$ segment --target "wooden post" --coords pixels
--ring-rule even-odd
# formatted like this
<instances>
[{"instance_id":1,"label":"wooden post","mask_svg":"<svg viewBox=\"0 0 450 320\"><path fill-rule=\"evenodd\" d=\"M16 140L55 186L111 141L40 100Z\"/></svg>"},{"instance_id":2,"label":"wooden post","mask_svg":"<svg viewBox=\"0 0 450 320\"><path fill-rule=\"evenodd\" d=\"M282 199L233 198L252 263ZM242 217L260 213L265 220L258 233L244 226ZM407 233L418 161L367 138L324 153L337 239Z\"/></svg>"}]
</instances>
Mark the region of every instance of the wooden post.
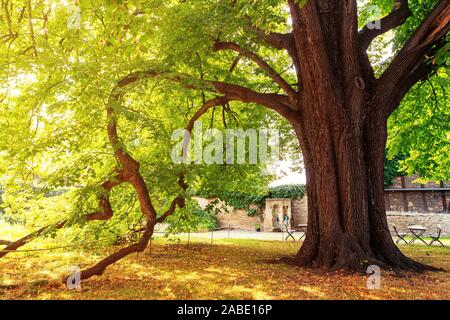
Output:
<instances>
[{"instance_id":1,"label":"wooden post","mask_svg":"<svg viewBox=\"0 0 450 320\"><path fill-rule=\"evenodd\" d=\"M446 199L446 194L444 190L441 192L443 207L443 212L447 212L449 210ZM442 181L440 181L440 188L444 188L444 182Z\"/></svg>"},{"instance_id":2,"label":"wooden post","mask_svg":"<svg viewBox=\"0 0 450 320\"><path fill-rule=\"evenodd\" d=\"M152 238L150 238L149 249L149 255L153 254L152 253Z\"/></svg>"},{"instance_id":3,"label":"wooden post","mask_svg":"<svg viewBox=\"0 0 450 320\"><path fill-rule=\"evenodd\" d=\"M229 224L228 229L228 239L230 239L230 236L231 224Z\"/></svg>"},{"instance_id":4,"label":"wooden post","mask_svg":"<svg viewBox=\"0 0 450 320\"><path fill-rule=\"evenodd\" d=\"M408 206L408 201L406 187L406 183L405 178L403 175L401 178L401 185L403 190L402 191L403 203L404 211L407 212L409 211Z\"/></svg>"},{"instance_id":5,"label":"wooden post","mask_svg":"<svg viewBox=\"0 0 450 320\"><path fill-rule=\"evenodd\" d=\"M428 206L426 197L427 193L424 191L422 191L422 196L423 208L426 213L428 210ZM423 184L421 184L421 188L425 188L425 185Z\"/></svg>"},{"instance_id":6,"label":"wooden post","mask_svg":"<svg viewBox=\"0 0 450 320\"><path fill-rule=\"evenodd\" d=\"M190 247L190 229L188 229L188 250Z\"/></svg>"},{"instance_id":7,"label":"wooden post","mask_svg":"<svg viewBox=\"0 0 450 320\"><path fill-rule=\"evenodd\" d=\"M212 229L211 232L211 246L213 243L213 235L214 229Z\"/></svg>"}]
</instances>

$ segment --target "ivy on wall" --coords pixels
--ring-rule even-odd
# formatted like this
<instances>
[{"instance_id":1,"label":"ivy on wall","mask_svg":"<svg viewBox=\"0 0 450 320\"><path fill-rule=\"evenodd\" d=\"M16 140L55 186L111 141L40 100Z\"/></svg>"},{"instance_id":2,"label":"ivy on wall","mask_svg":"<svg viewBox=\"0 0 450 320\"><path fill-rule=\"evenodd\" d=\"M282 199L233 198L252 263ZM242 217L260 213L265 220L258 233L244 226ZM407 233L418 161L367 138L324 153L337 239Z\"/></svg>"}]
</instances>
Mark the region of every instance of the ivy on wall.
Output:
<instances>
[{"instance_id":1,"label":"ivy on wall","mask_svg":"<svg viewBox=\"0 0 450 320\"><path fill-rule=\"evenodd\" d=\"M269 193L267 198L283 198L300 199L304 197L306 193L306 186L304 185L280 185L282 186L272 187L269 189Z\"/></svg>"},{"instance_id":2,"label":"ivy on wall","mask_svg":"<svg viewBox=\"0 0 450 320\"><path fill-rule=\"evenodd\" d=\"M402 160L404 160L408 157L404 155L397 155L391 159L386 155L385 157L384 172L384 186L387 187L391 186L393 183L393 181L396 177L406 175L406 173L401 170L399 164Z\"/></svg>"},{"instance_id":3,"label":"ivy on wall","mask_svg":"<svg viewBox=\"0 0 450 320\"><path fill-rule=\"evenodd\" d=\"M261 195L252 194L240 192L224 192L220 194L216 195L203 195L197 194L200 196L206 197L208 198L217 197L221 200L227 205L233 207L237 209L246 209L248 216L256 216L258 213L258 209L250 207L254 205L261 208L265 205L265 200L268 198L284 198L299 199L303 198L306 193L306 185L282 185L275 187L270 187L267 194Z\"/></svg>"}]
</instances>

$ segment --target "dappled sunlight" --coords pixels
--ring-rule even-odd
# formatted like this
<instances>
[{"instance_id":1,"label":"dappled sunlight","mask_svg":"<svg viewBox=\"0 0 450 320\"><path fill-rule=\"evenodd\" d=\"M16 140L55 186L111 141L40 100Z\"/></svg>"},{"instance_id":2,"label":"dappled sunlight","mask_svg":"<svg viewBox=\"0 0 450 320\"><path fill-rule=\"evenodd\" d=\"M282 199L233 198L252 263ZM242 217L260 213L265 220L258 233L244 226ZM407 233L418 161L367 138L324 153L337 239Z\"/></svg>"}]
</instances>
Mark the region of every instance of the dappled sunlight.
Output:
<instances>
[{"instance_id":1,"label":"dappled sunlight","mask_svg":"<svg viewBox=\"0 0 450 320\"><path fill-rule=\"evenodd\" d=\"M405 253L421 261L429 258L436 265L443 267L448 271L444 272L421 274L406 274L404 278L399 278L388 272L382 274L382 287L378 290L367 290L367 277L359 274L329 273L271 262L286 256L293 256L298 249L299 244L272 241L268 242L253 240L230 240L226 239L213 244L193 244L189 245L168 243L160 240L153 242L151 251L131 255L108 268L102 277L95 277L83 282L81 291L69 291L60 282L61 277L66 274L70 265L87 267L118 248L107 248L92 254L79 251L21 255L10 255L0 261L0 269L4 271L1 280L1 285L17 285L17 288L0 289L1 297L7 299L23 298L44 299L263 299L409 299L450 298L450 284L448 280L450 265L450 248L422 248L412 247L404 248Z\"/></svg>"},{"instance_id":2,"label":"dappled sunlight","mask_svg":"<svg viewBox=\"0 0 450 320\"><path fill-rule=\"evenodd\" d=\"M276 298L272 296L267 293L261 285L260 285L253 287L247 287L240 285L234 285L236 286L228 287L224 288L222 292L225 296L231 297L235 297L238 296L243 298L241 299L246 299L267 300L274 299Z\"/></svg>"},{"instance_id":3,"label":"dappled sunlight","mask_svg":"<svg viewBox=\"0 0 450 320\"><path fill-rule=\"evenodd\" d=\"M322 298L326 298L326 296L321 289L317 287L307 286L299 286L298 289L299 290L305 291L307 294L314 298L318 298L318 299Z\"/></svg>"}]
</instances>

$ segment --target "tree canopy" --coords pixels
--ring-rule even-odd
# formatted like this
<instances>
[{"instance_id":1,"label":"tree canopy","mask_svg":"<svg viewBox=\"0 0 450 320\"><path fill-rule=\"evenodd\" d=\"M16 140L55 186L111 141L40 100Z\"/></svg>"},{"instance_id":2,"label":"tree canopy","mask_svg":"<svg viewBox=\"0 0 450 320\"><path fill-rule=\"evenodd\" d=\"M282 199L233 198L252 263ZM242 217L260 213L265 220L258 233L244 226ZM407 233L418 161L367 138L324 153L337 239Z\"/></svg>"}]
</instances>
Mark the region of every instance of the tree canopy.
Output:
<instances>
[{"instance_id":1,"label":"tree canopy","mask_svg":"<svg viewBox=\"0 0 450 320\"><path fill-rule=\"evenodd\" d=\"M140 221L142 208L137 203L146 192L136 194L130 185L121 185L122 180L146 188L160 219L173 212L177 205L184 211L181 199L197 190L219 193L225 191L262 193L272 176L260 174L267 164L237 166L196 164L186 166L174 163L171 158L173 130L188 127L201 116L205 126L224 130L228 128L278 128L286 141L286 152L300 159L295 133L286 119L295 112L287 106L298 100L302 88L314 84L300 82L299 61L292 57L293 12L283 0L230 0L208 1L148 0L81 0L72 5L64 0L1 0L0 49L0 173L0 184L4 187L3 206L6 216L38 226L56 223L86 225L86 215L100 209L111 219L90 224L84 229L96 236L109 231L122 232ZM422 63L395 97L400 99L420 79L390 121L389 155L409 154L402 165L408 173L420 173L426 179L448 179L450 162L447 157L450 139L448 101L445 92L448 87L448 41ZM376 77L383 75L389 80L397 75L388 66L397 52L403 52L405 42L437 3L446 4L435 0L414 2L406 10L405 1L394 1L380 0L359 3L360 44L368 53ZM365 27L370 20L382 18L382 29L376 30ZM424 65L433 69L433 77L425 80ZM355 77L356 88L364 89L366 85ZM292 8L307 1L288 1ZM110 218L112 208L117 214Z\"/></svg>"}]
</instances>

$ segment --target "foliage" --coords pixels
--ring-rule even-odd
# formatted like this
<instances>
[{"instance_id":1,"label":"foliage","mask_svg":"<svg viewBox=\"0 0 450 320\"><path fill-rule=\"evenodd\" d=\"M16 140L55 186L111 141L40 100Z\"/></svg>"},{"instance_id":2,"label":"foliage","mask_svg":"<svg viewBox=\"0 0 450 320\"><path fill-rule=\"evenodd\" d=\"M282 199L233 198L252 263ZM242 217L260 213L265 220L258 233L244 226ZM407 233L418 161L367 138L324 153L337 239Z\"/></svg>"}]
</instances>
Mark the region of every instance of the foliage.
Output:
<instances>
[{"instance_id":1,"label":"foliage","mask_svg":"<svg viewBox=\"0 0 450 320\"><path fill-rule=\"evenodd\" d=\"M209 78L225 78L221 71L234 57L228 54L212 53L210 36L218 32L231 33L243 26L230 15L255 14L257 20L266 15L263 23L280 30L280 18L287 15L273 1L262 2L256 11L253 5L242 3L230 12L226 3L213 6L207 2L149 1L131 1L106 4L104 0L81 1L79 5L66 6L62 1L29 3L19 0L2 9L0 29L0 63L3 71L0 75L0 177L4 191L2 207L7 217L35 228L68 218L73 229L67 240L111 238L118 234L127 234L134 225L139 225L142 215L133 192L129 187L118 187L111 192L111 199L115 213L110 221L85 223L83 215L98 210L98 197L101 183L112 175L117 165L113 150L107 139L105 103L113 85L124 76L137 70L164 70L169 74L183 73L199 79L200 67L208 71L203 76ZM185 173L186 181L192 189L258 191L264 189L273 177L260 174L266 165L176 165L171 161L172 131L186 126L188 120L210 95L200 90L191 90L160 77L140 82L123 94L123 104L115 106L119 119L119 134L125 147L141 164L141 172L148 184L153 202L158 212L164 212L170 205L169 201L179 193L177 178L180 171ZM244 105L232 102L224 113L218 108L207 113L202 120L218 130L233 128L287 127L285 121L275 114L255 105ZM244 75L252 74L252 67L242 62L232 76L239 83L251 81L255 87L273 90L275 85L267 86L267 77L259 72L247 80ZM286 60L280 56L279 66L286 66ZM193 210L194 217L201 216L200 212ZM80 9L79 21L73 21ZM184 216L180 213L171 220Z\"/></svg>"},{"instance_id":2,"label":"foliage","mask_svg":"<svg viewBox=\"0 0 450 320\"><path fill-rule=\"evenodd\" d=\"M175 214L168 218L167 222L169 225L167 229L167 234L173 233L211 230L217 228L218 224L216 216L211 207L208 207L204 209L201 209L197 202L194 200L188 202L185 208L180 210L177 210Z\"/></svg>"},{"instance_id":3,"label":"foliage","mask_svg":"<svg viewBox=\"0 0 450 320\"><path fill-rule=\"evenodd\" d=\"M397 177L405 175L405 172L401 171L399 166L401 161L406 159L408 157L404 155L396 155L394 158L390 159L386 153L385 157L384 172L384 186L387 187L391 186L393 184L393 180Z\"/></svg>"},{"instance_id":4,"label":"foliage","mask_svg":"<svg viewBox=\"0 0 450 320\"><path fill-rule=\"evenodd\" d=\"M301 199L306 193L306 186L304 185L280 185L282 186L278 186L269 188L269 193L268 198L282 198Z\"/></svg>"},{"instance_id":5,"label":"foliage","mask_svg":"<svg viewBox=\"0 0 450 320\"><path fill-rule=\"evenodd\" d=\"M260 208L264 207L266 198L280 198L301 199L306 193L306 185L280 185L282 186L269 187L267 192L263 194L253 194L242 192L225 192L218 194L208 194L202 193L202 195L208 198L217 197L223 201L228 205L237 209L246 209L249 216L256 216L258 212L257 208L253 208L250 206L255 205Z\"/></svg>"},{"instance_id":6,"label":"foliage","mask_svg":"<svg viewBox=\"0 0 450 320\"><path fill-rule=\"evenodd\" d=\"M446 45L433 55L427 57L429 63L434 64L436 70L428 79L417 83L403 100L400 106L390 117L388 127L388 139L387 146L389 159L398 160L391 163L400 169L399 173L408 175L419 174L423 181L450 180L450 164L448 155L450 151L450 111L448 107L450 101L447 93L450 87L449 69L450 57L449 53L450 47L450 35L447 35ZM377 75L381 73L432 8L439 1L433 0L409 1L409 6L412 13L406 22L391 32L375 40L370 51L370 57L375 67L375 71ZM381 9L377 18L384 16L391 10L393 1L384 0L382 1L369 1L367 5L377 5ZM397 169L389 172L389 164L385 176L385 185L389 183L392 176ZM360 16L360 21L368 21L367 11Z\"/></svg>"},{"instance_id":7,"label":"foliage","mask_svg":"<svg viewBox=\"0 0 450 320\"><path fill-rule=\"evenodd\" d=\"M227 204L237 209L248 209L253 204L260 206L264 206L265 196L261 195L256 195L247 193L235 192L225 192L219 195L219 197L222 200Z\"/></svg>"},{"instance_id":8,"label":"foliage","mask_svg":"<svg viewBox=\"0 0 450 320\"><path fill-rule=\"evenodd\" d=\"M267 186L274 177L261 174L267 165L200 165L179 166L173 163L170 156L173 145L171 135L174 130L184 127L206 99L213 97L199 83L201 78L240 84L261 92L276 93L280 90L267 75L247 59L240 59L232 73L228 71L238 55L228 52L213 52L212 45L219 36L224 41L233 41L268 59L274 69L281 72L288 83L295 83L296 77L287 53L262 46L250 26L256 26L272 32L289 32L285 0L234 1L201 1L155 0L123 1L83 0L69 6L63 0L45 1L14 0L2 6L0 30L0 183L4 190L2 208L5 218L36 228L68 218L73 229L62 231L66 240L114 238L116 234L126 234L139 223L142 216L132 189L127 186L116 188L110 193L115 215L111 220L86 224L83 215L98 210L98 198L101 183L112 175L118 164L106 134L107 116L104 108L112 87L124 76L137 71L153 70L164 71L166 75L140 81L122 93L122 105L116 105L121 143L141 164L140 168L157 211L164 212L170 205L170 200L180 192L177 182L179 172L184 172L189 187L188 195L197 190L222 196L237 207L248 208L250 203L262 203L265 197L295 197L304 195L304 187L296 187L290 191L281 187L267 194ZM411 156L398 164L408 172L421 172L431 179L443 179L449 175L449 125L448 99L444 92L448 87L448 55L443 51L431 60L443 67L430 81L416 87L390 122L389 150L391 158L400 152ZM300 160L299 148L291 127L280 116L257 105L231 102L227 108L214 108L203 116L202 121L223 132L227 128L275 128L281 130L286 146L284 156ZM396 33L394 50L420 21L423 12L436 1L421 1L413 4L414 17ZM199 85L197 90L187 89L184 83L176 84L168 78L181 74ZM368 2L382 6L382 15L389 11L393 1L379 0ZM180 225L201 225L197 222L182 222L187 213L177 212L172 220L180 219ZM384 60L372 50L371 57L382 69ZM194 220L205 215L190 207ZM369 17L361 14L360 25Z\"/></svg>"},{"instance_id":9,"label":"foliage","mask_svg":"<svg viewBox=\"0 0 450 320\"><path fill-rule=\"evenodd\" d=\"M399 168L408 175L419 174L423 180L431 181L450 180L450 159L448 155L450 151L450 111L448 107L450 103L447 92L450 87L450 77L441 69L437 74L427 81L417 84L403 101L400 108L392 115L389 121L389 133L388 145L390 158L403 154L408 154L408 157L399 161Z\"/></svg>"},{"instance_id":10,"label":"foliage","mask_svg":"<svg viewBox=\"0 0 450 320\"><path fill-rule=\"evenodd\" d=\"M418 174L423 181L429 181L450 180L450 161L448 155L450 151L450 116L448 91L450 87L450 57L449 53L450 47L450 35L447 35L446 45L433 56L426 57L430 63L438 67L429 79L419 82L408 94L402 102L400 107L391 117L389 121L389 137L388 142L389 156L393 157L403 154L409 154L407 158L399 162L400 167L407 175ZM394 48L399 49L408 37L437 1L410 2L412 17L396 31L394 42Z\"/></svg>"}]
</instances>

